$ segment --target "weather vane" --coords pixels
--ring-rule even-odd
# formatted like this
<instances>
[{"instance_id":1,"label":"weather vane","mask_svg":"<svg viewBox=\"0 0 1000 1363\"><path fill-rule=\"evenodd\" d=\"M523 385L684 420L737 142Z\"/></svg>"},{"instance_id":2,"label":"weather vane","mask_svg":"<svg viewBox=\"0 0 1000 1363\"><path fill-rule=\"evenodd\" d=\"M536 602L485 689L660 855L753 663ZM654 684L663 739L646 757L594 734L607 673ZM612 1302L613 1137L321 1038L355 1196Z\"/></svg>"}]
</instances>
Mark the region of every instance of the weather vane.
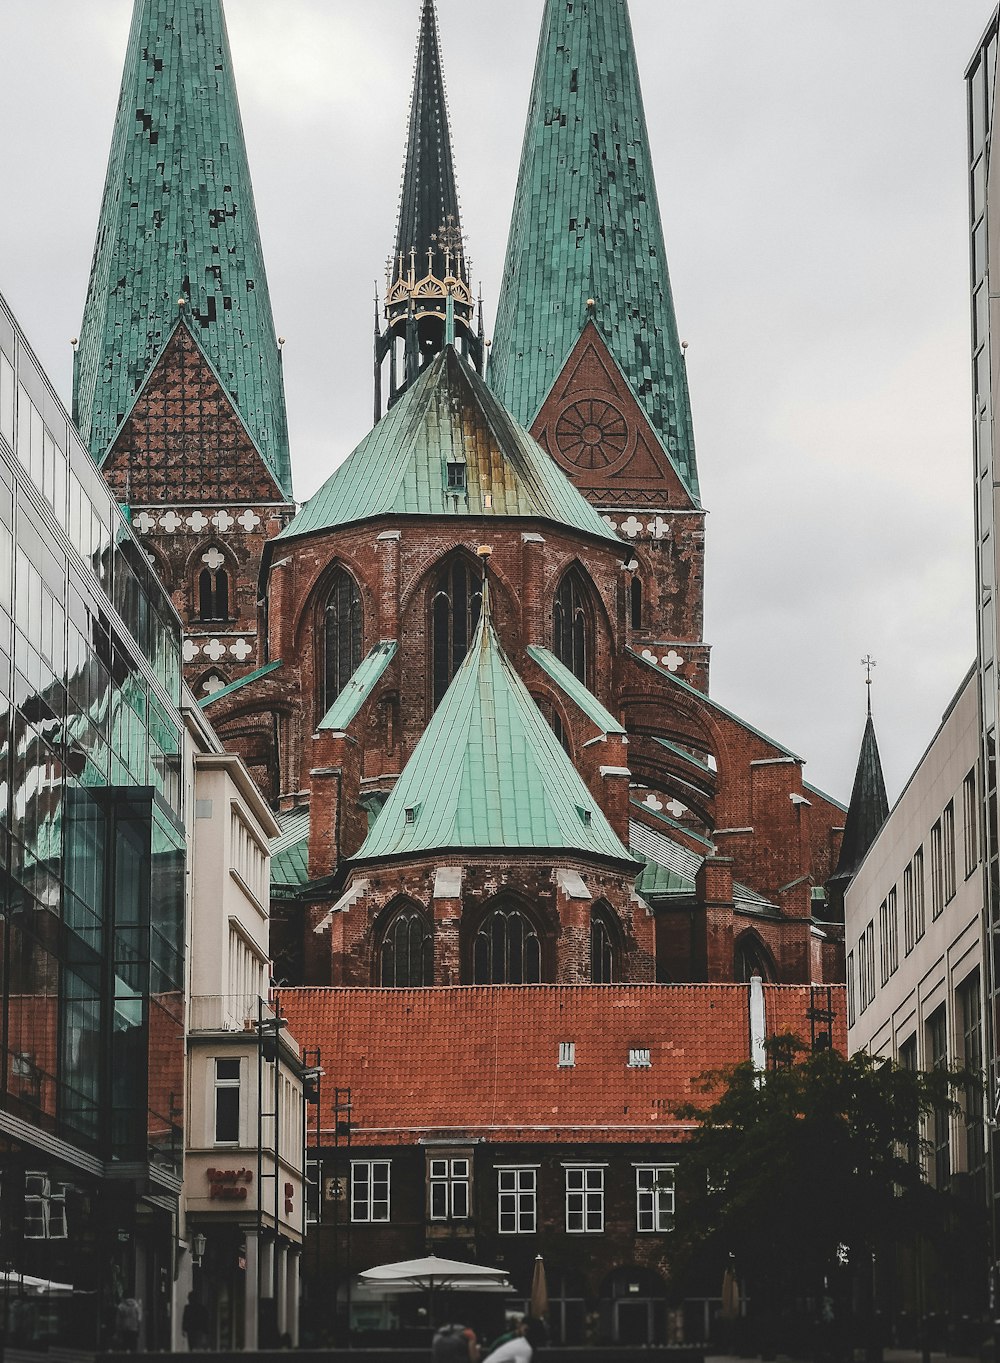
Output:
<instances>
[{"instance_id":1,"label":"weather vane","mask_svg":"<svg viewBox=\"0 0 1000 1363\"><path fill-rule=\"evenodd\" d=\"M866 670L866 683L868 699L867 704L868 714L871 715L871 699L872 671L877 665L876 660L872 658L870 652L866 657L861 660L861 664Z\"/></svg>"}]
</instances>

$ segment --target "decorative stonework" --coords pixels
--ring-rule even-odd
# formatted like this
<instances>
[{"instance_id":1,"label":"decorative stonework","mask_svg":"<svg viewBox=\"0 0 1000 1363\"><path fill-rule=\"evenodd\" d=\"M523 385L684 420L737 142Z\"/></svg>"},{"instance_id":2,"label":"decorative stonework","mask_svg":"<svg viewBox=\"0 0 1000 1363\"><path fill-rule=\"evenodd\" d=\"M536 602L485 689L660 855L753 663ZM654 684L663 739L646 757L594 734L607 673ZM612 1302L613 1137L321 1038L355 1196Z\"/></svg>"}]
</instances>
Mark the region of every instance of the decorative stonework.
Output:
<instances>
[{"instance_id":1,"label":"decorative stonework","mask_svg":"<svg viewBox=\"0 0 1000 1363\"><path fill-rule=\"evenodd\" d=\"M558 454L565 463L581 469L611 471L622 463L629 451L628 427L624 415L614 404L603 398L570 402L561 412L555 424L554 441Z\"/></svg>"},{"instance_id":2,"label":"decorative stonework","mask_svg":"<svg viewBox=\"0 0 1000 1363\"><path fill-rule=\"evenodd\" d=\"M238 515L222 509L208 516L201 509L184 514L173 507L157 514L144 509L135 514L132 521L133 528L140 536L147 536L158 532L170 535L185 533L201 535L212 528L225 535L237 528L244 534L260 533L266 509L258 511L248 508Z\"/></svg>"},{"instance_id":3,"label":"decorative stonework","mask_svg":"<svg viewBox=\"0 0 1000 1363\"><path fill-rule=\"evenodd\" d=\"M232 656L238 663L243 663L255 653L253 636L241 636L234 639L215 636L194 635L186 634L183 643L183 657L185 663L192 663L202 655L214 663L227 656Z\"/></svg>"},{"instance_id":4,"label":"decorative stonework","mask_svg":"<svg viewBox=\"0 0 1000 1363\"><path fill-rule=\"evenodd\" d=\"M678 672L686 660L673 648L668 653L661 656L648 647L642 650L641 655L646 661L659 665L667 669L672 674Z\"/></svg>"}]
</instances>

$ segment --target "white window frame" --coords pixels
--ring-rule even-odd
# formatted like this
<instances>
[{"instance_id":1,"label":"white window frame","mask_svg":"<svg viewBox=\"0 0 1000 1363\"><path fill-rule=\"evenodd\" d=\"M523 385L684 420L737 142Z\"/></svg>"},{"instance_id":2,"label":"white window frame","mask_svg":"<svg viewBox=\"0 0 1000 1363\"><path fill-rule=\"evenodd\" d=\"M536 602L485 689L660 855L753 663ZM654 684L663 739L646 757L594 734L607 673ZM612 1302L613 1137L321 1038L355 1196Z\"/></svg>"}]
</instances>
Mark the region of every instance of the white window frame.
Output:
<instances>
[{"instance_id":1,"label":"white window frame","mask_svg":"<svg viewBox=\"0 0 1000 1363\"><path fill-rule=\"evenodd\" d=\"M605 1165L589 1164L565 1165L565 1227L568 1234L590 1234L603 1233L605 1228Z\"/></svg>"},{"instance_id":2,"label":"white window frame","mask_svg":"<svg viewBox=\"0 0 1000 1363\"><path fill-rule=\"evenodd\" d=\"M538 1165L515 1165L511 1166L496 1166L497 1178L498 1211L497 1216L499 1234L534 1234L537 1230L537 1211ZM513 1219L513 1225L504 1226L504 1217Z\"/></svg>"},{"instance_id":3,"label":"white window frame","mask_svg":"<svg viewBox=\"0 0 1000 1363\"><path fill-rule=\"evenodd\" d=\"M46 1171L28 1170L25 1175L25 1188L24 1239L68 1239L66 1207L67 1183L52 1184Z\"/></svg>"},{"instance_id":4,"label":"white window frame","mask_svg":"<svg viewBox=\"0 0 1000 1363\"><path fill-rule=\"evenodd\" d=\"M351 1195L350 1210L352 1223L389 1223L391 1213L391 1160L351 1160Z\"/></svg>"},{"instance_id":5,"label":"white window frame","mask_svg":"<svg viewBox=\"0 0 1000 1363\"><path fill-rule=\"evenodd\" d=\"M636 1231L641 1234L654 1233L665 1233L673 1230L676 1207L676 1164L636 1164L635 1168L636 1180Z\"/></svg>"},{"instance_id":6,"label":"white window frame","mask_svg":"<svg viewBox=\"0 0 1000 1363\"><path fill-rule=\"evenodd\" d=\"M243 1061L241 1057L229 1055L214 1057L212 1063L212 1143L217 1146L240 1147L243 1128L242 1097L241 1092L243 1081ZM237 1089L237 1130L235 1138L222 1140L218 1136L219 1122L218 1098L220 1091ZM234 1062L237 1066L237 1073L235 1077L220 1077L218 1070L220 1062L225 1063Z\"/></svg>"},{"instance_id":7,"label":"white window frame","mask_svg":"<svg viewBox=\"0 0 1000 1363\"><path fill-rule=\"evenodd\" d=\"M472 1166L469 1156L434 1155L428 1157L428 1217L433 1222L465 1221L471 1217L471 1188Z\"/></svg>"}]
</instances>

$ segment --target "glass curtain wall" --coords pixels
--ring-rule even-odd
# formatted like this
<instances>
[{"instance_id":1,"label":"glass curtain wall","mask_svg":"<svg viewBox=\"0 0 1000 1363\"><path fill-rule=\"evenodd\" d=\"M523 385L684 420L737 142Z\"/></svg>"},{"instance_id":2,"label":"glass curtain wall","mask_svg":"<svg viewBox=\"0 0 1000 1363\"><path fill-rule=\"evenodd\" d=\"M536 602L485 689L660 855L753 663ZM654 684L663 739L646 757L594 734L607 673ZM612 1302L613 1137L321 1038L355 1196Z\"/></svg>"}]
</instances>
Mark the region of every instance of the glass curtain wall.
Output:
<instances>
[{"instance_id":1,"label":"glass curtain wall","mask_svg":"<svg viewBox=\"0 0 1000 1363\"><path fill-rule=\"evenodd\" d=\"M143 553L0 297L0 1056L0 1229L4 1266L74 1288L30 1312L4 1298L0 1310L11 1340L95 1347L109 1343L116 1303L129 1293L146 1298L146 1346L166 1345L155 1283L136 1281L136 1264L158 1262L165 1250L135 1245L149 1229L138 1224L134 1179L115 1183L115 1165L145 1168L142 1184L168 1196L181 1174L183 1066L183 839L181 818L180 623Z\"/></svg>"}]
</instances>

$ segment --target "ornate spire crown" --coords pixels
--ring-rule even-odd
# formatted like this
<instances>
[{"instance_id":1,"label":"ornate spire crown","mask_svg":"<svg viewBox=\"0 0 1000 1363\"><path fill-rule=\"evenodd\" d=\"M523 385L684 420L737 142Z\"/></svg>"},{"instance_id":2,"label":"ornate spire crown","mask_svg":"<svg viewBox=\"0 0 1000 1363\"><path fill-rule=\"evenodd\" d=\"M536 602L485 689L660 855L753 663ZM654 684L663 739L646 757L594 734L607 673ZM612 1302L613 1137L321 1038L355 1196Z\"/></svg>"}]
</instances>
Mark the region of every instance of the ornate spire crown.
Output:
<instances>
[{"instance_id":1,"label":"ornate spire crown","mask_svg":"<svg viewBox=\"0 0 1000 1363\"><path fill-rule=\"evenodd\" d=\"M422 6L395 246L387 266L384 333L376 314L376 422L381 416L381 368L387 355L390 359L389 406L395 402L420 371L446 344L454 344L482 370L482 328L474 323L476 309L462 229L434 0L422 0ZM397 350L404 350L402 375Z\"/></svg>"}]
</instances>

